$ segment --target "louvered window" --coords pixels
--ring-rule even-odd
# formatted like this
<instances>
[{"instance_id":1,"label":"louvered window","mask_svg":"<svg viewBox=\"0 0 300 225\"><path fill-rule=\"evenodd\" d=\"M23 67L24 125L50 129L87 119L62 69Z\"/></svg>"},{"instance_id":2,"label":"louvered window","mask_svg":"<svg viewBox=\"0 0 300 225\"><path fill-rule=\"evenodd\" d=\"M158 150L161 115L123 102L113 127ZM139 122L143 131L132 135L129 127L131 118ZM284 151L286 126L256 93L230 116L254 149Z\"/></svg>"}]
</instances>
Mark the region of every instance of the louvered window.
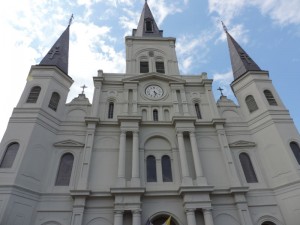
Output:
<instances>
[{"instance_id":1,"label":"louvered window","mask_svg":"<svg viewBox=\"0 0 300 225\"><path fill-rule=\"evenodd\" d=\"M65 153L61 158L60 164L58 170L57 176L56 179L55 186L69 186L71 176L72 172L74 157L71 153Z\"/></svg>"},{"instance_id":2,"label":"louvered window","mask_svg":"<svg viewBox=\"0 0 300 225\"><path fill-rule=\"evenodd\" d=\"M9 144L5 152L0 165L0 168L11 168L13 164L17 154L19 148L19 144L15 142L14 142L10 144Z\"/></svg>"},{"instance_id":3,"label":"louvered window","mask_svg":"<svg viewBox=\"0 0 300 225\"><path fill-rule=\"evenodd\" d=\"M163 73L164 75L165 71L164 62L158 61L156 63L156 72L159 73Z\"/></svg>"},{"instance_id":4,"label":"louvered window","mask_svg":"<svg viewBox=\"0 0 300 225\"><path fill-rule=\"evenodd\" d=\"M140 73L148 73L149 71L149 65L147 61L141 61L140 64Z\"/></svg>"},{"instance_id":5,"label":"louvered window","mask_svg":"<svg viewBox=\"0 0 300 225\"><path fill-rule=\"evenodd\" d=\"M292 142L291 141L290 146L297 161L300 166L300 149L298 143L294 142Z\"/></svg>"},{"instance_id":6,"label":"louvered window","mask_svg":"<svg viewBox=\"0 0 300 225\"><path fill-rule=\"evenodd\" d=\"M258 108L258 107L254 98L252 95L248 95L250 96L247 96L245 100L250 113L251 113L257 110Z\"/></svg>"},{"instance_id":7,"label":"louvered window","mask_svg":"<svg viewBox=\"0 0 300 225\"><path fill-rule=\"evenodd\" d=\"M57 92L53 92L49 103L48 107L53 110L56 111L60 100L60 96Z\"/></svg>"},{"instance_id":8,"label":"louvered window","mask_svg":"<svg viewBox=\"0 0 300 225\"><path fill-rule=\"evenodd\" d=\"M36 86L32 88L27 99L26 103L36 103L40 93L41 89L41 87L37 86Z\"/></svg>"},{"instance_id":9,"label":"louvered window","mask_svg":"<svg viewBox=\"0 0 300 225\"><path fill-rule=\"evenodd\" d=\"M265 89L264 94L270 106L271 105L277 106L277 103L271 91L267 90L266 91Z\"/></svg>"},{"instance_id":10,"label":"louvered window","mask_svg":"<svg viewBox=\"0 0 300 225\"><path fill-rule=\"evenodd\" d=\"M239 156L240 161L245 177L247 182L250 183L256 183L258 182L253 166L250 158L249 155L245 153L241 153Z\"/></svg>"}]
</instances>

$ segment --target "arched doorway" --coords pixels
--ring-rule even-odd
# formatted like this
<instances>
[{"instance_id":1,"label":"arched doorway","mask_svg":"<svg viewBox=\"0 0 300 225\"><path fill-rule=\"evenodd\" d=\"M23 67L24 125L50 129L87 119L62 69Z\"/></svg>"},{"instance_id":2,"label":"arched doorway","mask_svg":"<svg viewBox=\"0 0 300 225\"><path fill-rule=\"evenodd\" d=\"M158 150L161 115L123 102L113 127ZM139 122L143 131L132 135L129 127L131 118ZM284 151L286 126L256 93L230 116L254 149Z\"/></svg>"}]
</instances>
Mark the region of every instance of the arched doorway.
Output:
<instances>
[{"instance_id":1,"label":"arched doorway","mask_svg":"<svg viewBox=\"0 0 300 225\"><path fill-rule=\"evenodd\" d=\"M276 225L276 224L270 221L266 221L261 224L262 225Z\"/></svg>"},{"instance_id":2,"label":"arched doorway","mask_svg":"<svg viewBox=\"0 0 300 225\"><path fill-rule=\"evenodd\" d=\"M156 218L151 219L151 224L156 225L163 225L167 220L170 216L171 215L159 215L155 217ZM178 225L177 221L172 217L171 218L170 225Z\"/></svg>"}]
</instances>

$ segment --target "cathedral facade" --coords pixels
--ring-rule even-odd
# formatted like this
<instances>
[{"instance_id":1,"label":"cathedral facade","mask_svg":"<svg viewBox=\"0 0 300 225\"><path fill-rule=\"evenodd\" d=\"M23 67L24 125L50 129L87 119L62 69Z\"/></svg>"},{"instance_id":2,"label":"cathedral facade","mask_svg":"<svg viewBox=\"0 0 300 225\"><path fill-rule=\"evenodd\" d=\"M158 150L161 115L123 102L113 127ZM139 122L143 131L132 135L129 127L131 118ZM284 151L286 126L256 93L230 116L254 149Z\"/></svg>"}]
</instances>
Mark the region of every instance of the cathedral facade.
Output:
<instances>
[{"instance_id":1,"label":"cathedral facade","mask_svg":"<svg viewBox=\"0 0 300 225\"><path fill-rule=\"evenodd\" d=\"M175 46L176 38L165 37L157 25L146 1L137 28L133 30L132 35L125 38L126 50L126 73L105 73L100 70L94 79L94 95L91 103L83 92L69 103L65 103L73 79L68 75L69 25L38 66L31 67L23 93L11 117L0 146L0 225L163 225L170 217L170 225L300 225L300 136L288 112L275 89L267 71L262 70L230 34L225 27L234 77L231 87L238 101L238 105L223 95L215 102L212 91L212 80L204 73L197 75L180 75Z\"/></svg>"}]
</instances>

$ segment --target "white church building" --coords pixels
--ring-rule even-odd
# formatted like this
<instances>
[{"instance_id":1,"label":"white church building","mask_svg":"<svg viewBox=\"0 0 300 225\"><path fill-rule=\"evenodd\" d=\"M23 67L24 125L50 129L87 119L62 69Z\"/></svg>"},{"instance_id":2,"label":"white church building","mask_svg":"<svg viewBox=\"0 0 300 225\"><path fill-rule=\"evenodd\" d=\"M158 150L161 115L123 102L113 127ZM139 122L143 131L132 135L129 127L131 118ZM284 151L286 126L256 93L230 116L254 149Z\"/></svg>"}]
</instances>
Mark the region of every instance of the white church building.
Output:
<instances>
[{"instance_id":1,"label":"white church building","mask_svg":"<svg viewBox=\"0 0 300 225\"><path fill-rule=\"evenodd\" d=\"M94 80L94 93L92 103L82 94L67 104L66 100L73 81L68 74L69 25L40 63L31 67L23 93L11 116L0 146L0 225L161 225L171 216L171 225L300 225L300 136L284 104L272 83L268 71L262 70L249 56L226 30L234 80L231 87L237 99L238 105L223 95L215 102L212 91L212 80L204 73L197 75L183 75L179 73L176 51L176 38L165 37L157 25L146 1L139 22L131 36L125 37L126 51L126 73L107 73L100 70Z\"/></svg>"}]
</instances>

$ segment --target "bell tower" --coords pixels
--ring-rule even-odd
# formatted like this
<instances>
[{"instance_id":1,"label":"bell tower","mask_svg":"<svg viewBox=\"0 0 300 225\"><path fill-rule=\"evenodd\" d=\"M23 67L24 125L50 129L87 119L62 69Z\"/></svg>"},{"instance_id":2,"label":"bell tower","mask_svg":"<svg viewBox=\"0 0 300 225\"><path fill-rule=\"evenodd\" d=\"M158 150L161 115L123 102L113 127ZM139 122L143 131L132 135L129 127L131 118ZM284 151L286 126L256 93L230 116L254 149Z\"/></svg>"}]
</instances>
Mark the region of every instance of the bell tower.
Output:
<instances>
[{"instance_id":1,"label":"bell tower","mask_svg":"<svg viewBox=\"0 0 300 225\"><path fill-rule=\"evenodd\" d=\"M179 75L179 71L177 58L175 48L176 39L169 37L163 37L163 31L159 29L148 5L146 0L143 9L138 25L137 29L133 29L132 36L126 36L126 73L133 74L157 73L161 74L170 75Z\"/></svg>"}]
</instances>

